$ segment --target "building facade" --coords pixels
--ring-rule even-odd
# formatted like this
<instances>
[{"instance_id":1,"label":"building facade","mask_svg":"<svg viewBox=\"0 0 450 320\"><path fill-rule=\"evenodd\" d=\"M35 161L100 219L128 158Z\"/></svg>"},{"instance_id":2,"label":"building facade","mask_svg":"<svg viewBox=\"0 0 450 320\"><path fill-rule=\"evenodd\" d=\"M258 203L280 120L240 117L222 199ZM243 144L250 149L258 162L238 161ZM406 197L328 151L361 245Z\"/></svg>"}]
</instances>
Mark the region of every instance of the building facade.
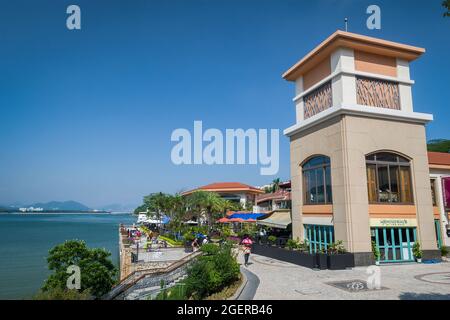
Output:
<instances>
[{"instance_id":1,"label":"building facade","mask_svg":"<svg viewBox=\"0 0 450 320\"><path fill-rule=\"evenodd\" d=\"M292 197L292 223L293 237L308 240L314 251L325 249L331 243L341 239L347 250L354 254L356 266L373 264L372 241L381 250L381 262L413 261L412 248L415 241L420 243L424 258L440 257L437 243L426 145L425 124L433 119L432 115L413 112L412 87L414 81L410 79L409 64L424 53L425 49L345 32L337 31L287 71L282 77L295 83L296 124L283 131L290 139Z\"/></svg>"},{"instance_id":2,"label":"building facade","mask_svg":"<svg viewBox=\"0 0 450 320\"><path fill-rule=\"evenodd\" d=\"M184 196L191 194L196 191L205 191L217 193L220 197L226 200L236 203L240 204L244 208L248 207L252 207L256 204L256 200L257 196L264 193L264 191L252 186L243 183L237 182L217 182L202 186L192 190L187 191L180 193Z\"/></svg>"},{"instance_id":3,"label":"building facade","mask_svg":"<svg viewBox=\"0 0 450 320\"><path fill-rule=\"evenodd\" d=\"M436 230L438 246L450 246L450 153L428 152L430 175L430 180L432 191L432 197L434 218Z\"/></svg>"}]
</instances>

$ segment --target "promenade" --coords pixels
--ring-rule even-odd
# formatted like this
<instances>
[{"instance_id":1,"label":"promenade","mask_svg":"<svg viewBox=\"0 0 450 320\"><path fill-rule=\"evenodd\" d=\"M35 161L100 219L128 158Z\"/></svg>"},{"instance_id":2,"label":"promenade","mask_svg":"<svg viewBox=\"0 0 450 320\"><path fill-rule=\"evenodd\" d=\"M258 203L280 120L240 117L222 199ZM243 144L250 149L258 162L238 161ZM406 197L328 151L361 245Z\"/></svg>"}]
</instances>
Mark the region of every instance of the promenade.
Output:
<instances>
[{"instance_id":1,"label":"promenade","mask_svg":"<svg viewBox=\"0 0 450 320\"><path fill-rule=\"evenodd\" d=\"M246 269L258 277L259 282L253 299L258 300L264 299L285 300L310 300L315 299L326 300L330 299L361 300L376 300L385 299L389 300L440 299L450 300L450 262L445 262L434 264L419 264L415 263L405 264L393 264L380 266L381 286L379 290L367 288L367 281L370 276L366 267L357 267L352 269L335 271L327 270L317 271L266 257L252 254L250 258L251 264ZM243 262L243 257L239 255L239 262Z\"/></svg>"}]
</instances>

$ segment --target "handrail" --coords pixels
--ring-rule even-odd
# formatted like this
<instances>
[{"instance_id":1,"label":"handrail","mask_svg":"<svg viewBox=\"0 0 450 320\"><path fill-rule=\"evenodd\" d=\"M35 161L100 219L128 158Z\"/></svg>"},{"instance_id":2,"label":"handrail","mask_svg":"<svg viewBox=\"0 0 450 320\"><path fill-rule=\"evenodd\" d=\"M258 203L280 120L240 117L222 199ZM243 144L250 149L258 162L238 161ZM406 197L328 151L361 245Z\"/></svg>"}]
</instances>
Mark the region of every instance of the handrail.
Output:
<instances>
[{"instance_id":1,"label":"handrail","mask_svg":"<svg viewBox=\"0 0 450 320\"><path fill-rule=\"evenodd\" d=\"M131 273L127 276L118 284L111 289L110 292L104 295L102 299L113 299L130 288L139 281L145 277L149 275L155 275L168 273L184 265L188 262L202 253L201 251L196 251L184 257L176 262L165 267L144 269L140 270L136 270ZM134 279L131 278L137 275L139 276ZM113 292L117 290L119 292Z\"/></svg>"}]
</instances>

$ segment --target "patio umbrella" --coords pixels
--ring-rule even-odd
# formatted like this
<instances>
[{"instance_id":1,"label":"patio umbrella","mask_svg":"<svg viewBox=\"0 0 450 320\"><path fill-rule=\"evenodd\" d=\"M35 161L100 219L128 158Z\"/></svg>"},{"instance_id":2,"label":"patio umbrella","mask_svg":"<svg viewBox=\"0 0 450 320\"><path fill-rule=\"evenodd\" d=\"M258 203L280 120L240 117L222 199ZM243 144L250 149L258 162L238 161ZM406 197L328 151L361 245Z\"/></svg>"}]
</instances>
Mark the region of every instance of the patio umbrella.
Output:
<instances>
[{"instance_id":1,"label":"patio umbrella","mask_svg":"<svg viewBox=\"0 0 450 320\"><path fill-rule=\"evenodd\" d=\"M244 222L245 220L241 218L232 218L228 220L231 222Z\"/></svg>"},{"instance_id":2,"label":"patio umbrella","mask_svg":"<svg viewBox=\"0 0 450 320\"><path fill-rule=\"evenodd\" d=\"M226 223L231 221L227 218L225 217L224 217L218 220L216 221L220 223Z\"/></svg>"}]
</instances>

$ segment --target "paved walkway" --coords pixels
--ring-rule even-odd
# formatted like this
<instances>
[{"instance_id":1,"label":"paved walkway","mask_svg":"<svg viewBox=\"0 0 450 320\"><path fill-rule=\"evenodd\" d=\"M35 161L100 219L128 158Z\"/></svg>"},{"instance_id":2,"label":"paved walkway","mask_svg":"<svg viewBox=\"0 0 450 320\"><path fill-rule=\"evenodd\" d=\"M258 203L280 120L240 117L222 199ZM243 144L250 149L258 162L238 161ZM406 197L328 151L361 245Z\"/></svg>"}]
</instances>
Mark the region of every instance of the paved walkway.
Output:
<instances>
[{"instance_id":1,"label":"paved walkway","mask_svg":"<svg viewBox=\"0 0 450 320\"><path fill-rule=\"evenodd\" d=\"M258 255L252 254L250 258L250 264L247 269L257 276L260 282L254 296L254 300L267 299L291 300L314 299L403 299L443 299L450 300L450 262L444 262L437 264L415 264L417 263L383 265L379 267L381 290L367 288L367 282L370 276L366 267L357 267L352 269L335 271L327 270L317 271ZM241 263L244 257L239 256ZM376 280L373 276L369 279ZM376 285L376 281L370 283Z\"/></svg>"}]
</instances>

